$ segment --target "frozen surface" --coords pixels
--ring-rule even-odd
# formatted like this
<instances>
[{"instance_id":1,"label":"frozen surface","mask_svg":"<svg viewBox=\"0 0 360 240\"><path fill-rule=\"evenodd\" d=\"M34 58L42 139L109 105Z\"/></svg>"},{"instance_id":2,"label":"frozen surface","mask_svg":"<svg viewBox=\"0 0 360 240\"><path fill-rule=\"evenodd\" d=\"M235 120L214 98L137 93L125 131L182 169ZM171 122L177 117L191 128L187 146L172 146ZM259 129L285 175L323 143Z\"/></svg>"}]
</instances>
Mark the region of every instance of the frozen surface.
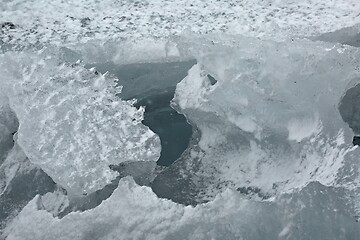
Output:
<instances>
[{"instance_id":1,"label":"frozen surface","mask_svg":"<svg viewBox=\"0 0 360 240\"><path fill-rule=\"evenodd\" d=\"M78 0L64 1L60 0L48 1L35 1L12 0L2 2L0 9L1 13L0 22L10 22L14 25L5 25L1 28L7 33L1 37L2 41L12 44L33 45L48 43L60 45L66 43L85 42L89 40L130 39L138 40L152 38L158 39L176 35L186 29L202 33L217 32L240 33L253 36L264 36L275 35L283 37L289 35L310 35L327 32L350 26L355 22L359 21L360 2L356 0L299 1L291 0L238 1L233 0L229 1L174 0L168 1L155 0L155 1L112 0L96 1ZM145 47L150 49L152 44Z\"/></svg>"},{"instance_id":2,"label":"frozen surface","mask_svg":"<svg viewBox=\"0 0 360 240\"><path fill-rule=\"evenodd\" d=\"M14 221L6 230L9 234L7 240L20 239L29 239L28 235L33 239L85 239L89 240L96 239L226 239L265 239L293 239L355 239L359 237L358 226L350 212L343 207L350 203L345 197L346 192L342 189L327 188L317 183L310 184L300 192L281 197L275 202L260 202L248 200L241 197L235 191L227 190L210 203L193 207L185 207L167 200L158 199L149 187L139 187L131 178L125 178L120 181L119 185L110 198L106 200L96 208L82 213L73 213L66 216L61 219L55 218L43 208L44 197L37 196L28 204ZM59 206L62 198L59 198L60 202L54 203L55 206Z\"/></svg>"},{"instance_id":3,"label":"frozen surface","mask_svg":"<svg viewBox=\"0 0 360 240\"><path fill-rule=\"evenodd\" d=\"M176 164L172 165L157 176L154 182L167 184L161 185L170 195L162 196L176 200L173 196L183 196L178 202L187 203L209 202L195 207L182 205L157 197L149 187L141 187L130 178L121 178L118 188L98 206L85 208L84 212L72 212L61 218L56 216L70 203L68 197L59 192L35 197L7 227L4 234L10 239L66 239L235 239L284 239L359 239L359 227L357 220L359 211L358 174L358 163L359 149L351 145L353 133L338 110L350 102L346 100L350 90L359 83L358 61L360 52L354 47L297 39L285 42L266 41L238 36L201 36L195 34L182 37L177 44L182 54L196 57L198 62L178 85L173 103L176 108L181 110L197 129L191 147ZM57 67L66 68L68 74L77 68L80 74L95 76L78 65L68 66L63 64ZM19 113L19 140L21 129L22 117ZM43 72L37 71L36 75L42 76ZM17 93L22 88L17 88L12 92ZM59 77L63 72L55 72ZM14 104L14 112L19 111Z\"/></svg>"},{"instance_id":4,"label":"frozen surface","mask_svg":"<svg viewBox=\"0 0 360 240\"><path fill-rule=\"evenodd\" d=\"M235 188L252 187L264 197L301 187L312 181L318 181L326 185L336 185L347 178L357 176L358 169L357 164L358 149L352 146L353 132L343 120L338 109L339 103L350 104L341 100L347 89L359 83L359 49L332 44L316 43L306 40L296 40L281 43L257 40L244 37L214 37L205 38L187 35L187 40L178 44L196 57L199 63L191 69L187 77L177 85L174 102L199 129L201 133L201 138L190 154L190 158L200 159L199 165L194 162L192 167L186 166L188 171L196 171L193 180L197 186L205 184L205 194L217 193L221 188L231 186ZM341 171L347 166L351 166L353 172L345 174ZM215 85L210 84L208 73L218 81ZM355 186L353 181L345 183Z\"/></svg>"},{"instance_id":5,"label":"frozen surface","mask_svg":"<svg viewBox=\"0 0 360 240\"><path fill-rule=\"evenodd\" d=\"M359 191L359 148L352 146L353 135L359 133L359 70L360 2L356 0L300 1L287 0L271 1L199 1L181 0L173 1L93 0L67 1L5 0L0 3L0 185L1 220L6 219L7 226L3 235L10 239L270 239L359 239L360 196ZM175 61L196 59L197 63L177 86L172 107L186 115L194 130L190 148L171 166L154 170L160 151L160 139L142 123L144 110L134 108L135 102L123 100L161 89L139 79L132 87L139 90L122 94L114 84L115 78L111 73L101 74L94 69L87 70L83 65L104 63L118 65L125 64ZM166 86L173 84L157 78L152 84ZM132 175L134 179L122 177Z\"/></svg>"},{"instance_id":6,"label":"frozen surface","mask_svg":"<svg viewBox=\"0 0 360 240\"><path fill-rule=\"evenodd\" d=\"M5 55L1 63L1 76L7 76L3 79L3 83L9 83L8 94L11 106L19 119L18 142L31 162L41 167L56 182L68 190L70 194L76 195L89 193L102 188L118 175L109 169L109 165L113 165L129 161L155 161L159 158L160 144L157 136L141 123L143 112L141 107L138 111L130 101L123 101L115 95L121 90L115 88L114 78L84 68L80 65L63 64L58 62L57 53L49 49L33 54L20 53L12 57Z\"/></svg>"}]
</instances>

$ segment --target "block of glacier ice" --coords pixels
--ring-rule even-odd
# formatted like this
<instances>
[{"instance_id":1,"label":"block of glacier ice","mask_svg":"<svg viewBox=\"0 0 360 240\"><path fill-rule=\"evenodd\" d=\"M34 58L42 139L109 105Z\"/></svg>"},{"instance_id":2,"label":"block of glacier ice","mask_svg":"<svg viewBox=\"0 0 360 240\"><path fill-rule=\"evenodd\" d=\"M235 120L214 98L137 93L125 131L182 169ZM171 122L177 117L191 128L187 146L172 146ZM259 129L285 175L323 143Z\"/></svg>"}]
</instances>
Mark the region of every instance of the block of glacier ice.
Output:
<instances>
[{"instance_id":1,"label":"block of glacier ice","mask_svg":"<svg viewBox=\"0 0 360 240\"><path fill-rule=\"evenodd\" d=\"M18 54L10 53L5 54L1 61L1 75L6 76L3 82L7 84L7 94L10 100L10 105L19 119L18 142L31 162L39 166L57 183L66 188L70 194L75 195L87 194L103 187L116 177L117 173L109 169L109 165L113 165L129 161L156 161L160 153L160 142L158 137L145 126L141 124L144 110L133 107L133 101L124 101L115 96L120 90L115 87L115 79L108 74L103 75L93 70L88 70L79 64L67 64L59 62L59 55L56 50L46 49L36 53L23 52Z\"/></svg>"},{"instance_id":2,"label":"block of glacier ice","mask_svg":"<svg viewBox=\"0 0 360 240\"><path fill-rule=\"evenodd\" d=\"M286 42L265 41L239 36L198 36L189 34L183 37L178 46L182 54L194 56L198 62L189 72L187 77L178 84L173 102L202 133L199 142L189 153L185 160L186 172L179 163L165 171L185 172L187 176L186 182L192 181L194 186L205 188L205 194L211 195L227 185L239 189L250 187L261 193L261 198L277 193L304 186L311 181L319 181L323 184L334 185L345 182L354 185L349 179L354 179L358 170L356 161L359 155L359 150L354 148L351 144L353 133L340 114L338 108L347 90L360 83L359 61L360 57L359 49L344 45L297 39ZM171 186L171 179L157 180ZM208 73L218 81L214 84L209 80ZM351 172L345 173L345 168ZM195 161L189 159L201 159Z\"/></svg>"}]
</instances>

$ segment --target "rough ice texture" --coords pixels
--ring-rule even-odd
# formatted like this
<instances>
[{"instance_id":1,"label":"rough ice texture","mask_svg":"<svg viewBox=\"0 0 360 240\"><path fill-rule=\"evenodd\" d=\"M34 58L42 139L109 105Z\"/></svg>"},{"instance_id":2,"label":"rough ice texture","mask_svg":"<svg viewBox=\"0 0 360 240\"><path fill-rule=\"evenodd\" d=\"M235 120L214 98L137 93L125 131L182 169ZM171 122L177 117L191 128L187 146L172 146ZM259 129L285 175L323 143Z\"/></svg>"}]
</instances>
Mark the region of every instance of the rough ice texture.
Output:
<instances>
[{"instance_id":1,"label":"rough ice texture","mask_svg":"<svg viewBox=\"0 0 360 240\"><path fill-rule=\"evenodd\" d=\"M60 219L54 217L44 209L44 197L38 196L31 201L5 230L8 240L41 239L75 239L97 240L126 239L152 239L156 240L165 239L252 239L256 240L269 239L356 239L360 236L357 230L357 224L351 214L351 210L343 207L350 202L343 196L347 193L343 189L327 188L318 183L310 184L300 192L282 196L275 202L259 202L242 198L237 192L229 190L221 194L212 202L195 207L185 207L167 200L160 199L147 187L140 187L130 178L125 178L120 181L119 185L110 198L106 200L96 208L81 213L79 212L72 213ZM58 207L64 200L60 198L58 202L53 205Z\"/></svg>"},{"instance_id":2,"label":"rough ice texture","mask_svg":"<svg viewBox=\"0 0 360 240\"><path fill-rule=\"evenodd\" d=\"M274 194L302 187L312 181L318 181L326 185L344 184L344 179L356 177L358 171L357 160L360 151L352 146L352 131L341 117L338 107L346 91L360 82L360 50L346 46L300 40L281 42L265 41L244 37L210 36L206 38L193 35L185 35L183 42L179 42L179 48L196 57L198 64L193 67L186 78L177 85L174 101L191 122L197 126L202 133L198 144L188 158L200 158L200 165L194 164L189 170L189 163L186 171L195 171L192 178L196 185L205 184L206 194L217 193L221 188L230 186L240 189L249 187L256 188L265 198ZM209 79L208 73L216 79L217 83L212 85ZM347 166L352 166L352 173L342 171ZM358 180L354 183L348 179L345 183L355 186Z\"/></svg>"},{"instance_id":3,"label":"rough ice texture","mask_svg":"<svg viewBox=\"0 0 360 240\"><path fill-rule=\"evenodd\" d=\"M160 146L159 138L145 126L141 124L144 109L137 109L132 106L132 101L123 101L115 95L121 90L115 88L114 78L84 68L80 65L59 63L57 52L49 49L34 54L28 53L20 53L13 56L5 54L1 61L1 75L5 76L2 83L9 85L7 92L11 107L18 117L20 124L18 131L18 142L31 162L41 167L57 183L67 189L70 194L77 195L92 192L103 187L118 175L109 169L109 165L130 161L155 161L159 158Z\"/></svg>"},{"instance_id":4,"label":"rough ice texture","mask_svg":"<svg viewBox=\"0 0 360 240\"><path fill-rule=\"evenodd\" d=\"M165 170L170 178L158 178L158 182L180 186L185 185L184 189L169 189L185 197L189 188L194 188L200 200L213 200L195 208L182 206L156 197L149 188L137 186L131 179L123 179L112 196L94 209L69 214L61 219L54 217L68 205L68 198L57 192L35 197L6 229L8 239L280 239L359 239L358 225L355 220L359 214L358 171L359 150L351 147L352 132L342 120L337 108L349 101L340 100L345 91L357 83L359 54L357 50L337 45L317 43L301 40L290 41L295 36L315 36L314 39L357 45L358 27L335 31L359 22L360 1L354 0L302 1L285 0L273 1L218 1L182 0L167 1L69 0L40 1L6 0L0 3L0 51L5 52L14 49L38 49L45 45L57 45L65 55L49 53L53 59L31 53L1 55L0 81L0 116L1 150L11 148L11 133L17 129L17 123L11 115L6 95L9 95L11 106L20 120L19 143L32 162L38 165L74 195L100 188L114 177L107 165L123 162L127 158L142 160L150 148L154 150L145 159L156 160L159 152L159 140L139 123L142 113L132 108L131 104L113 98L115 94L107 92L110 86L103 82L112 77L96 75L78 65L61 64L60 61L75 62L80 58L88 63L111 61L116 64L162 60L170 58L197 58L199 64L190 71L188 76L178 87L175 101L188 117L202 131L200 141L183 156L184 163ZM2 189L8 190L12 179L27 181L21 173L33 168L20 148L15 144L0 170ZM198 33L217 33L242 34L263 39L286 39L290 42L263 42L255 39L218 37L178 39L178 35L185 29ZM126 152L123 141L139 141L132 138L133 130L155 145L135 147ZM98 147L103 145L122 148L115 158L102 157L115 155ZM208 72L218 81L214 86L207 76ZM103 127L106 133L105 139L97 134ZM16 196L24 191L20 188L13 191ZM118 135L118 130L125 132L129 128L129 133ZM344 121L348 112L345 107ZM316 36L329 31L335 32Z\"/></svg>"},{"instance_id":5,"label":"rough ice texture","mask_svg":"<svg viewBox=\"0 0 360 240\"><path fill-rule=\"evenodd\" d=\"M62 194L49 194L35 197L8 226L5 232L9 239L212 239L275 239L359 239L358 226L356 222L358 195L356 188L359 184L357 163L360 149L354 149L351 144L352 132L340 115L338 108L346 91L358 83L359 75L358 69L359 49L338 45L300 40L279 43L242 37L199 37L193 34L190 39L184 38L178 45L183 54L195 56L198 62L189 72L188 76L177 86L174 102L202 132L198 145L189 150L186 168L176 169L190 177L187 181L195 182L194 186L204 188L200 197L213 201L193 207L176 204L168 200L160 199L147 187L140 187L130 178L122 179L114 193L97 207L83 212L71 213L60 219L54 216L69 202ZM209 80L208 73L218 81L214 84ZM198 165L191 166L193 158L198 158ZM78 66L68 68L69 73Z\"/></svg>"},{"instance_id":6,"label":"rough ice texture","mask_svg":"<svg viewBox=\"0 0 360 240\"><path fill-rule=\"evenodd\" d=\"M89 40L132 39L164 38L178 34L186 29L202 33L216 32L243 33L254 36L285 35L292 34L309 35L332 31L348 26L359 20L360 2L356 0L299 1L293 0L235 1L237 0L225 1L180 0L164 1L158 0L152 1L144 0L140 1L126 0L108 0L100 1L74 0L68 1L56 0L49 2L32 0L28 1L18 0L3 1L0 7L0 22L11 22L15 25L4 25L1 31L6 32L0 39L8 44L35 45L49 43L58 45L66 43L85 42Z\"/></svg>"}]
</instances>

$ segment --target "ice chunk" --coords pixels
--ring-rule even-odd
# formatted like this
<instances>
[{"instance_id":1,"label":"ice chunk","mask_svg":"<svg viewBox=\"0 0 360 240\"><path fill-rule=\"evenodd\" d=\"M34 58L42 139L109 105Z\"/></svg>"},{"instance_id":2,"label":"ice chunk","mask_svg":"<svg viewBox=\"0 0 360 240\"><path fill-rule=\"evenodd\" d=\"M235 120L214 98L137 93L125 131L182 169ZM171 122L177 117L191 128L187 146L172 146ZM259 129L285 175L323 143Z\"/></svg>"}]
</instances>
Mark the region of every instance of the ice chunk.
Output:
<instances>
[{"instance_id":1,"label":"ice chunk","mask_svg":"<svg viewBox=\"0 0 360 240\"><path fill-rule=\"evenodd\" d=\"M78 64L64 64L59 61L59 53L52 49L46 49L36 53L25 52L17 54L5 54L1 62L2 70L1 75L6 77L2 80L8 87L7 93L10 100L10 104L19 119L18 142L31 162L39 166L57 183L66 188L71 195L87 194L103 187L116 177L117 173L109 169L109 165L113 165L129 161L157 161L160 151L160 142L158 137L145 126L141 124L144 110L133 107L133 101L123 101L115 95L121 90L115 87L115 79L108 74L103 75L93 70L88 70Z\"/></svg>"},{"instance_id":2,"label":"ice chunk","mask_svg":"<svg viewBox=\"0 0 360 240\"><path fill-rule=\"evenodd\" d=\"M41 195L41 200L42 208L46 210L51 213L54 217L65 211L69 206L69 199L61 189L57 189L57 190L53 192L49 192L42 196Z\"/></svg>"},{"instance_id":3,"label":"ice chunk","mask_svg":"<svg viewBox=\"0 0 360 240\"><path fill-rule=\"evenodd\" d=\"M193 145L194 153L188 158L201 158L196 161L186 160L186 172L194 172L189 177L182 181L188 185L189 181L199 188L205 188L205 195L212 195L229 185L235 188L249 187L262 189L261 197L300 188L312 181L318 181L327 185L336 185L351 175L355 178L358 168L353 169L352 173L344 174L342 169L355 164L360 152L352 147L353 132L342 119L338 107L346 90L360 82L359 63L360 53L358 49L344 45L297 39L286 42L263 41L239 36L206 36L186 35L178 45L181 53L194 56L199 63L191 69L187 77L177 85L174 101L191 122L195 124L202 134L197 147ZM208 73L218 81L215 85L210 84ZM184 169L174 167L165 171L184 172ZM347 184L353 185L352 181L346 180Z\"/></svg>"}]
</instances>

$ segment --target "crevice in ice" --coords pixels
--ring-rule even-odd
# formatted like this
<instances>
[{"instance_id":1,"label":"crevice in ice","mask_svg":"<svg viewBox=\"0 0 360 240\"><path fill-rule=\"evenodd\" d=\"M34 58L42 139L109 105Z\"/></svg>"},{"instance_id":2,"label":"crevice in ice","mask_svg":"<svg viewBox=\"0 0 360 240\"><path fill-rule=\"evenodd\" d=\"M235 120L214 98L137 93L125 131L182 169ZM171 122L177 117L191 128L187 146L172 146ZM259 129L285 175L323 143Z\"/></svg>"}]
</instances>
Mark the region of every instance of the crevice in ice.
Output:
<instances>
[{"instance_id":1,"label":"crevice in ice","mask_svg":"<svg viewBox=\"0 0 360 240\"><path fill-rule=\"evenodd\" d=\"M95 67L97 71L104 73L109 72L113 74L119 79L118 84L123 86L120 96L123 100L137 99L136 107L144 106L145 110L143 124L147 126L160 137L162 147L160 157L156 163L161 166L168 166L178 159L187 147L192 133L192 128L183 115L175 110L170 106L170 102L174 95L176 84L182 80L186 76L187 72L195 63L194 60L185 62L151 63L142 63L123 65L118 65L108 62L88 65L87 67Z\"/></svg>"}]
</instances>

